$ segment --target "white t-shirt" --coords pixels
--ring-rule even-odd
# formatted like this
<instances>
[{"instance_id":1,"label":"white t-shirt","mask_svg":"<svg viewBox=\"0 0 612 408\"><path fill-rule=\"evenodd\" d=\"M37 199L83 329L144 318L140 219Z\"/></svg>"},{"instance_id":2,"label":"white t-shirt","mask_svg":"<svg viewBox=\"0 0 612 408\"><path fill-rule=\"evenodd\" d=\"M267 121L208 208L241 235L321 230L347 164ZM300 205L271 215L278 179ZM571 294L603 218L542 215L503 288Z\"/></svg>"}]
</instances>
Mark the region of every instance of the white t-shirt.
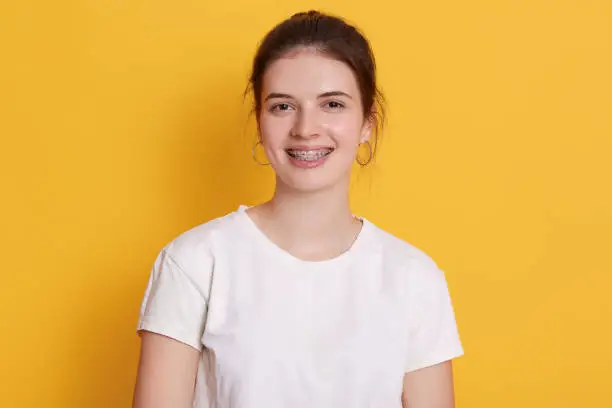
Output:
<instances>
[{"instance_id":1,"label":"white t-shirt","mask_svg":"<svg viewBox=\"0 0 612 408\"><path fill-rule=\"evenodd\" d=\"M334 259L323 261L303 261L283 250L267 238L241 206L238 210L193 228L179 235L162 249L154 263L142 305L138 328L171 337L201 351L193 407L200 408L401 408L403 374L463 355L445 276L430 257L422 251L384 231L365 219L360 233L350 249Z\"/></svg>"}]
</instances>

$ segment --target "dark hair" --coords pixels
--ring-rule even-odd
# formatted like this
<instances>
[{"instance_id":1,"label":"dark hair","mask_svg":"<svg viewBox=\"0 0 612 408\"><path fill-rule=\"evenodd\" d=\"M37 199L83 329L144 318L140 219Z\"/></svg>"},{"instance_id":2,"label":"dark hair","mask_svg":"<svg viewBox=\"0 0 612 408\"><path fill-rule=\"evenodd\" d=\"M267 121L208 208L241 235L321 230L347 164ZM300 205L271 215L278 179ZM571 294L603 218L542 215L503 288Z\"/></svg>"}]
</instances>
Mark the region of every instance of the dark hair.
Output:
<instances>
[{"instance_id":1,"label":"dark hair","mask_svg":"<svg viewBox=\"0 0 612 408\"><path fill-rule=\"evenodd\" d=\"M306 12L296 13L273 28L263 39L254 58L248 88L253 91L254 104L253 109L258 119L262 103L261 98L263 75L270 64L295 48L313 48L325 55L345 63L350 67L355 74L360 92L364 116L373 120L376 127L374 134L376 139L384 121L384 97L377 85L376 76L376 65L374 55L367 39L357 28L349 24L341 18L313 10ZM375 149L377 139L372 144Z\"/></svg>"}]
</instances>

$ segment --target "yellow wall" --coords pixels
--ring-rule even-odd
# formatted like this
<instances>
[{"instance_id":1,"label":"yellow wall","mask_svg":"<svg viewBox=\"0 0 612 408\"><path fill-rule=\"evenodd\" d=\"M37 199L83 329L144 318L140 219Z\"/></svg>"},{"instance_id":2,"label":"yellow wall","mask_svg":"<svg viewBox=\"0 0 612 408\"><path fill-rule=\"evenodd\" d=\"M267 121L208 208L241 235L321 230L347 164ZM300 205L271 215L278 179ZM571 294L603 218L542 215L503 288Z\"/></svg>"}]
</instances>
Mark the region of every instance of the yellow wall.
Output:
<instances>
[{"instance_id":1,"label":"yellow wall","mask_svg":"<svg viewBox=\"0 0 612 408\"><path fill-rule=\"evenodd\" d=\"M124 407L130 404L138 351L135 323L149 268L162 245L187 228L236 208L239 203L253 204L270 194L271 172L252 163L249 150L255 137L242 96L252 52L264 32L279 20L302 8L325 7L358 23L369 34L380 63L381 82L389 101L389 121L376 167L359 173L352 188L356 211L430 253L447 272L467 355L456 363L458 408L612 407L612 342L610 290L612 283L612 2L605 0L354 1L246 1L4 0L0 5L1 218L0 343L0 407Z\"/></svg>"}]
</instances>

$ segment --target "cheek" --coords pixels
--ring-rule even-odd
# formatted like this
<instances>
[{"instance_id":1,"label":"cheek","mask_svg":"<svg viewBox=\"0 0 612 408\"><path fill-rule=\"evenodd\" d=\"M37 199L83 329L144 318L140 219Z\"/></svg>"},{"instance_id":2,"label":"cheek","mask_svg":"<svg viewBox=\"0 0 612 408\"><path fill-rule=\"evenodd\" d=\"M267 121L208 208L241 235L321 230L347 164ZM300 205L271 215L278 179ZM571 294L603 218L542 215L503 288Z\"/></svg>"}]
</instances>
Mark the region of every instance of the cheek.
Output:
<instances>
[{"instance_id":1,"label":"cheek","mask_svg":"<svg viewBox=\"0 0 612 408\"><path fill-rule=\"evenodd\" d=\"M283 120L283 118L277 118L263 115L260 119L259 125L260 129L261 137L266 145L270 147L280 143L285 137L287 133L290 126L287 120Z\"/></svg>"},{"instance_id":2,"label":"cheek","mask_svg":"<svg viewBox=\"0 0 612 408\"><path fill-rule=\"evenodd\" d=\"M331 134L333 134L339 147L348 148L356 148L361 136L361 121L353 118L346 117L344 118L339 118L328 123L328 128Z\"/></svg>"}]
</instances>

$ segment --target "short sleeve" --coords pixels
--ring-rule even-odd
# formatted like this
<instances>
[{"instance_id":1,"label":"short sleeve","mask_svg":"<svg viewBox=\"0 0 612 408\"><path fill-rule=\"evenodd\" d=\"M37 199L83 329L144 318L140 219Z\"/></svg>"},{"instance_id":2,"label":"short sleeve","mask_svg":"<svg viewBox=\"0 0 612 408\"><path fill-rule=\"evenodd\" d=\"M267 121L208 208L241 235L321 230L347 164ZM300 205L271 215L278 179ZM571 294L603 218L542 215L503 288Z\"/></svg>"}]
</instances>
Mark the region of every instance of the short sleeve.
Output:
<instances>
[{"instance_id":1,"label":"short sleeve","mask_svg":"<svg viewBox=\"0 0 612 408\"><path fill-rule=\"evenodd\" d=\"M157 256L151 271L141 307L137 332L148 331L167 336L191 346L198 350L202 349L201 339L203 334L207 305L206 300L207 296L201 282L194 278L193 272L185 269L165 247Z\"/></svg>"},{"instance_id":2,"label":"short sleeve","mask_svg":"<svg viewBox=\"0 0 612 408\"><path fill-rule=\"evenodd\" d=\"M460 340L453 307L446 279L443 271L438 268L432 260L423 264L419 262L415 267L418 271L410 274L409 300L410 322L410 333L407 356L405 363L405 372L409 372L444 362L463 355L464 351Z\"/></svg>"}]
</instances>

